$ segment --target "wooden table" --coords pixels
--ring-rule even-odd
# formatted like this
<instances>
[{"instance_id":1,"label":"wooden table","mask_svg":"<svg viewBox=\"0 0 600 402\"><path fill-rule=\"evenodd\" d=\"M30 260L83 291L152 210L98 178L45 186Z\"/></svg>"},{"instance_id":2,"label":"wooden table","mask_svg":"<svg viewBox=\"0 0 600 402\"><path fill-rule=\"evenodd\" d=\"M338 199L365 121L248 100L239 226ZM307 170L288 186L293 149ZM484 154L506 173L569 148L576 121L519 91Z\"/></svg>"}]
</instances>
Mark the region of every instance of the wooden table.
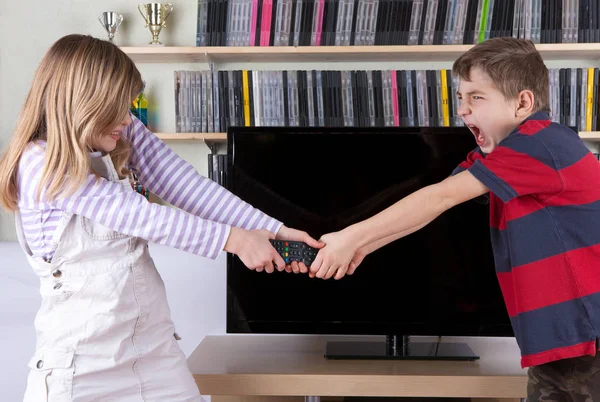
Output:
<instances>
[{"instance_id":1,"label":"wooden table","mask_svg":"<svg viewBox=\"0 0 600 402\"><path fill-rule=\"evenodd\" d=\"M323 357L326 340L339 340L339 337L307 336L243 335L206 336L188 359L188 363L202 394L212 396L212 402L312 401L339 400L345 396L438 397L477 398L479 402L495 400L516 401L526 397L527 371L520 367L519 351L514 338L443 338L442 342L465 342L480 356L480 360L463 362L453 361L438 361L328 360ZM416 338L414 342L432 339Z\"/></svg>"}]
</instances>

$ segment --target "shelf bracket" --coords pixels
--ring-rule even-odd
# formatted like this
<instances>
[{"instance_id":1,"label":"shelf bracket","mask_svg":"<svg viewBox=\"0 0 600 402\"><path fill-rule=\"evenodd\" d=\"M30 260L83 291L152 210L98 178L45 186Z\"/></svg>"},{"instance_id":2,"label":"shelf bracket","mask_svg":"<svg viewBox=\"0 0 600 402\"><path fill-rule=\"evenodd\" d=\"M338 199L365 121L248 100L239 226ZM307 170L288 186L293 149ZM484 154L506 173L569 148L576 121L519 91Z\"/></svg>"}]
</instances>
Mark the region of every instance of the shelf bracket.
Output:
<instances>
[{"instance_id":1,"label":"shelf bracket","mask_svg":"<svg viewBox=\"0 0 600 402\"><path fill-rule=\"evenodd\" d=\"M210 71L213 72L214 70L214 63L207 51L205 49L204 53L205 59L209 66Z\"/></svg>"},{"instance_id":2,"label":"shelf bracket","mask_svg":"<svg viewBox=\"0 0 600 402\"><path fill-rule=\"evenodd\" d=\"M208 147L212 155L213 154L217 154L218 152L218 147L217 143L203 138L202 140L204 144Z\"/></svg>"}]
</instances>

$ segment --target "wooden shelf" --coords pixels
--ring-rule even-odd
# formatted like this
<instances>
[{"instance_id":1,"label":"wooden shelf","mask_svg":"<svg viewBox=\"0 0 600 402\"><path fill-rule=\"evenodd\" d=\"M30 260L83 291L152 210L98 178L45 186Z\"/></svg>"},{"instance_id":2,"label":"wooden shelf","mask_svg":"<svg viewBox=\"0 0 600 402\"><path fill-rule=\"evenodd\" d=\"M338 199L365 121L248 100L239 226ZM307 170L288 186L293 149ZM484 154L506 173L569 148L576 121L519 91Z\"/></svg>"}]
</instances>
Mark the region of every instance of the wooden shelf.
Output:
<instances>
[{"instance_id":1,"label":"wooden shelf","mask_svg":"<svg viewBox=\"0 0 600 402\"><path fill-rule=\"evenodd\" d=\"M227 137L226 133L154 133L161 139L167 141L187 141L198 140L209 141L215 143L225 143Z\"/></svg>"},{"instance_id":2,"label":"wooden shelf","mask_svg":"<svg viewBox=\"0 0 600 402\"><path fill-rule=\"evenodd\" d=\"M226 143L227 137L226 133L155 133L160 139L167 141L179 141L202 140L213 143ZM600 141L600 131L594 132L580 132L579 134L582 139L590 141Z\"/></svg>"},{"instance_id":3,"label":"wooden shelf","mask_svg":"<svg viewBox=\"0 0 600 402\"><path fill-rule=\"evenodd\" d=\"M149 46L137 47L122 47L121 49L136 62L164 63L183 62L211 62L215 63L228 62L291 62L366 61L453 61L474 45L430 45L408 46L309 46L295 47L291 46L271 47L183 47L175 46L153 47ZM576 60L581 59L598 61L600 57L600 43L562 43L560 44L537 44L536 46L545 60Z\"/></svg>"},{"instance_id":4,"label":"wooden shelf","mask_svg":"<svg viewBox=\"0 0 600 402\"><path fill-rule=\"evenodd\" d=\"M600 132L596 131L597 132L587 132L581 131L583 132L579 132L580 137L585 140L594 141L600 141Z\"/></svg>"}]
</instances>

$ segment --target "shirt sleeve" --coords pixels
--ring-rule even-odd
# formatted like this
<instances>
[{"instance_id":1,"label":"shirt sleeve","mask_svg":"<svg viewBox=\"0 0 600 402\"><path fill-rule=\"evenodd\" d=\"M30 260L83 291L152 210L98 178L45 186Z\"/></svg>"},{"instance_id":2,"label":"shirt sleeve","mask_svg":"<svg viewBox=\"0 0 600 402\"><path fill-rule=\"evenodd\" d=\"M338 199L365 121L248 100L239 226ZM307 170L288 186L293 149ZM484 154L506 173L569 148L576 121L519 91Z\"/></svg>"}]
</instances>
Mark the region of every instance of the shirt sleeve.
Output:
<instances>
[{"instance_id":1,"label":"shirt sleeve","mask_svg":"<svg viewBox=\"0 0 600 402\"><path fill-rule=\"evenodd\" d=\"M478 146L477 148L470 152L465 160L455 168L452 172L450 176L453 176L459 173L468 169L476 160L484 157L482 152ZM481 196L475 198L474 201L480 204L489 204L489 191Z\"/></svg>"},{"instance_id":2,"label":"shirt sleeve","mask_svg":"<svg viewBox=\"0 0 600 402\"><path fill-rule=\"evenodd\" d=\"M174 152L160 139L145 127L142 122L132 115L132 123L125 132L126 137L132 145L132 154L130 159L131 169L135 171L143 185L160 198L181 209L193 215L206 219L249 230L260 229L265 229L273 233L278 233L282 223L248 204L223 187L211 180L199 174L194 167L181 158Z\"/></svg>"},{"instance_id":3,"label":"shirt sleeve","mask_svg":"<svg viewBox=\"0 0 600 402\"><path fill-rule=\"evenodd\" d=\"M508 202L516 197L535 194L547 198L563 190L563 183L552 156L544 144L532 136L520 134L514 134L499 143L492 152L486 156L479 152L472 152L464 163L460 164L457 170L467 170L487 187L504 202Z\"/></svg>"},{"instance_id":4,"label":"shirt sleeve","mask_svg":"<svg viewBox=\"0 0 600 402\"><path fill-rule=\"evenodd\" d=\"M205 257L215 259L223 249L231 227L225 224L205 219L175 208L148 202L144 196L117 183L90 174L82 185L73 195L50 201L44 201L44 189L40 201L36 201L36 191L40 182L44 160L44 150L25 153L19 171L19 208L40 210L57 209L85 217L121 233L146 239L151 242L169 246Z\"/></svg>"},{"instance_id":5,"label":"shirt sleeve","mask_svg":"<svg viewBox=\"0 0 600 402\"><path fill-rule=\"evenodd\" d=\"M451 176L455 175L470 168L476 160L483 159L484 155L479 147L477 147L467 155L466 159L462 162L455 168L451 174Z\"/></svg>"}]
</instances>

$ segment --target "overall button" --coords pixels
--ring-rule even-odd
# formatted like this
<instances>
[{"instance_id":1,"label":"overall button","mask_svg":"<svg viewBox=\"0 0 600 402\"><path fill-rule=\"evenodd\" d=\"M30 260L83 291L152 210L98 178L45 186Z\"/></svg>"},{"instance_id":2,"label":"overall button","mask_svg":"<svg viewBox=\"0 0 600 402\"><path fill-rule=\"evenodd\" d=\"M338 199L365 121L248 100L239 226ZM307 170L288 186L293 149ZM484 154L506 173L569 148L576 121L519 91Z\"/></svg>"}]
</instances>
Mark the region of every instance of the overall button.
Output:
<instances>
[{"instance_id":1,"label":"overall button","mask_svg":"<svg viewBox=\"0 0 600 402\"><path fill-rule=\"evenodd\" d=\"M60 283L56 283L58 284L55 284L53 288L56 290L61 288L62 286L62 284Z\"/></svg>"},{"instance_id":2,"label":"overall button","mask_svg":"<svg viewBox=\"0 0 600 402\"><path fill-rule=\"evenodd\" d=\"M39 370L40 369L43 367L43 360L39 360L36 364L36 366Z\"/></svg>"},{"instance_id":3,"label":"overall button","mask_svg":"<svg viewBox=\"0 0 600 402\"><path fill-rule=\"evenodd\" d=\"M52 276L55 278L60 278L62 276L62 272L58 269L57 269L52 272Z\"/></svg>"}]
</instances>

